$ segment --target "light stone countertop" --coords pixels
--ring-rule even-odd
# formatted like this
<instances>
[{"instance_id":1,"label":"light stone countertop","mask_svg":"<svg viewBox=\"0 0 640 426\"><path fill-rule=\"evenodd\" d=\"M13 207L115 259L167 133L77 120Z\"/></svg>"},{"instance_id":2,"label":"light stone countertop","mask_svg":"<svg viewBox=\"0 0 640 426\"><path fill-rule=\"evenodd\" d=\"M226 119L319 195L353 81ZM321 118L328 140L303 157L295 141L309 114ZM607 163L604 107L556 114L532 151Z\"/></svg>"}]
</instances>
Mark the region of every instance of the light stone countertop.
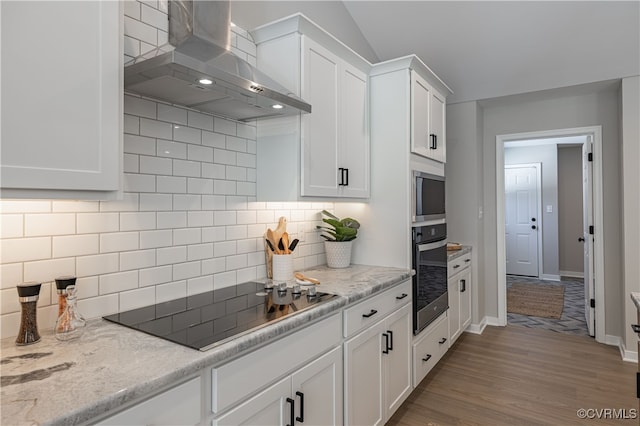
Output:
<instances>
[{"instance_id":1,"label":"light stone countertop","mask_svg":"<svg viewBox=\"0 0 640 426\"><path fill-rule=\"evenodd\" d=\"M100 319L90 320L81 339L65 342L56 340L51 330L40 330L43 339L36 344L19 347L15 345L15 338L2 339L1 344L0 375L2 381L0 387L1 408L0 425L29 425L52 424L69 425L83 423L134 400L151 395L170 385L196 375L204 368L223 363L241 353L257 348L277 336L283 336L341 309L345 306L409 279L414 272L406 269L353 265L344 269L331 269L324 267L304 271L305 275L319 279L318 291L333 293L341 296L321 305L290 316L204 352L199 351Z\"/></svg>"},{"instance_id":2,"label":"light stone countertop","mask_svg":"<svg viewBox=\"0 0 640 426\"><path fill-rule=\"evenodd\" d=\"M463 255L471 252L471 246L463 245L461 249L459 250L451 250L447 251L447 261L451 261Z\"/></svg>"},{"instance_id":3,"label":"light stone countertop","mask_svg":"<svg viewBox=\"0 0 640 426\"><path fill-rule=\"evenodd\" d=\"M640 310L640 292L632 292L631 294L631 298L639 312Z\"/></svg>"}]
</instances>

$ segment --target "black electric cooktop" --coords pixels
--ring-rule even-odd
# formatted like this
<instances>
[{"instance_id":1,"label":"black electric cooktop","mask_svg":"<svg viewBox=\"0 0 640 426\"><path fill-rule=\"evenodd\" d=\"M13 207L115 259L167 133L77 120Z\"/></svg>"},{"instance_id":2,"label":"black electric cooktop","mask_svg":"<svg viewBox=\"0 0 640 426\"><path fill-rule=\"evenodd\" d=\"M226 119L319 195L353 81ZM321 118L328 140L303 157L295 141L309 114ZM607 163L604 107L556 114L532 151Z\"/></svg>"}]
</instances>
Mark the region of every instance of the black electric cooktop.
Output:
<instances>
[{"instance_id":1,"label":"black electric cooktop","mask_svg":"<svg viewBox=\"0 0 640 426\"><path fill-rule=\"evenodd\" d=\"M258 282L248 282L233 286L107 316L102 317L106 320L202 351L206 350L263 326L330 300L337 296L332 294L317 292L314 296L309 295L308 287L303 287L301 293L295 294L291 288L280 290L273 288L265 288L265 284Z\"/></svg>"}]
</instances>

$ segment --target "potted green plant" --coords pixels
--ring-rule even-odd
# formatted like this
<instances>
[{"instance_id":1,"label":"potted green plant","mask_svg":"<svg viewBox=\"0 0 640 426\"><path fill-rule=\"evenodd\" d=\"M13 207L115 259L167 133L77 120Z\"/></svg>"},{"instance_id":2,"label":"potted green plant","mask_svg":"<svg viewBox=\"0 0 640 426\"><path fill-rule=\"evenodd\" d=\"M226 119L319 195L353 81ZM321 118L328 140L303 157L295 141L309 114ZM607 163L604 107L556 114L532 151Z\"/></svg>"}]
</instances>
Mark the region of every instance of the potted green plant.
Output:
<instances>
[{"instance_id":1,"label":"potted green plant","mask_svg":"<svg viewBox=\"0 0 640 426\"><path fill-rule=\"evenodd\" d=\"M351 262L352 241L356 238L360 224L357 220L347 217L342 220L326 210L322 210L322 215L327 217L322 217L323 225L317 225L317 229L322 231L321 235L325 240L324 244L327 261L327 265L331 268L344 268L349 266Z\"/></svg>"}]
</instances>

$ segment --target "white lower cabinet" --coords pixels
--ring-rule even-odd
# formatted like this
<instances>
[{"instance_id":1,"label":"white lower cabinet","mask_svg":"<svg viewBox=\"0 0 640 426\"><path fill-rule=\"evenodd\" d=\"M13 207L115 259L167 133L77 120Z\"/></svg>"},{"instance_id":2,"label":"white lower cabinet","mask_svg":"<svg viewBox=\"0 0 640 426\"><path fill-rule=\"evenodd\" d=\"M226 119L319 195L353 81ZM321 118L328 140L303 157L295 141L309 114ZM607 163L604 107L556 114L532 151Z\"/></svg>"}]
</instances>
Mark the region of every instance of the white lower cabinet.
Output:
<instances>
[{"instance_id":1,"label":"white lower cabinet","mask_svg":"<svg viewBox=\"0 0 640 426\"><path fill-rule=\"evenodd\" d=\"M448 262L448 285L449 307L448 315L449 317L449 346L452 345L471 322L471 253L468 253Z\"/></svg>"},{"instance_id":2,"label":"white lower cabinet","mask_svg":"<svg viewBox=\"0 0 640 426\"><path fill-rule=\"evenodd\" d=\"M307 425L342 425L342 353L341 348L337 347L328 353L313 361L220 417L213 420L212 425L293 425L297 422Z\"/></svg>"},{"instance_id":3,"label":"white lower cabinet","mask_svg":"<svg viewBox=\"0 0 640 426\"><path fill-rule=\"evenodd\" d=\"M345 311L345 318L354 317L353 313L361 311L364 316L379 312L389 312L388 306L402 301L402 306L346 341L344 345L345 368L344 372L345 390L345 425L380 425L385 423L411 392L411 300L407 295L405 286L411 286L408 282L391 289L372 299L377 305L372 306L369 300Z\"/></svg>"},{"instance_id":4,"label":"white lower cabinet","mask_svg":"<svg viewBox=\"0 0 640 426\"><path fill-rule=\"evenodd\" d=\"M442 315L427 327L415 340L413 344L413 386L416 387L432 369L447 351L449 346L449 328L448 313Z\"/></svg>"},{"instance_id":5,"label":"white lower cabinet","mask_svg":"<svg viewBox=\"0 0 640 426\"><path fill-rule=\"evenodd\" d=\"M133 406L117 414L95 423L97 425L179 425L196 425L200 423L201 415L201 378L197 377L161 393Z\"/></svg>"}]
</instances>

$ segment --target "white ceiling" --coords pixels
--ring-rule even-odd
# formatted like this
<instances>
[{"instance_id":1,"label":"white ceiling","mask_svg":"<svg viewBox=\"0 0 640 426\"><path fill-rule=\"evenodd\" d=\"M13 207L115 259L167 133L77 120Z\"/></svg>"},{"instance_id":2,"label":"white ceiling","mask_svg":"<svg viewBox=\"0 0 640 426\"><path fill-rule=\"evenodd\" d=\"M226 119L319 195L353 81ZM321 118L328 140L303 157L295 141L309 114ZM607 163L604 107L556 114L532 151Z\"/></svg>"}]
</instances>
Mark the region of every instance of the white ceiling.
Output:
<instances>
[{"instance_id":1,"label":"white ceiling","mask_svg":"<svg viewBox=\"0 0 640 426\"><path fill-rule=\"evenodd\" d=\"M640 74L640 1L550 1L546 2L496 1L343 1L344 5L379 59L386 60L412 53L416 54L453 89L454 94L447 100L451 103L484 99L613 79Z\"/></svg>"}]
</instances>

